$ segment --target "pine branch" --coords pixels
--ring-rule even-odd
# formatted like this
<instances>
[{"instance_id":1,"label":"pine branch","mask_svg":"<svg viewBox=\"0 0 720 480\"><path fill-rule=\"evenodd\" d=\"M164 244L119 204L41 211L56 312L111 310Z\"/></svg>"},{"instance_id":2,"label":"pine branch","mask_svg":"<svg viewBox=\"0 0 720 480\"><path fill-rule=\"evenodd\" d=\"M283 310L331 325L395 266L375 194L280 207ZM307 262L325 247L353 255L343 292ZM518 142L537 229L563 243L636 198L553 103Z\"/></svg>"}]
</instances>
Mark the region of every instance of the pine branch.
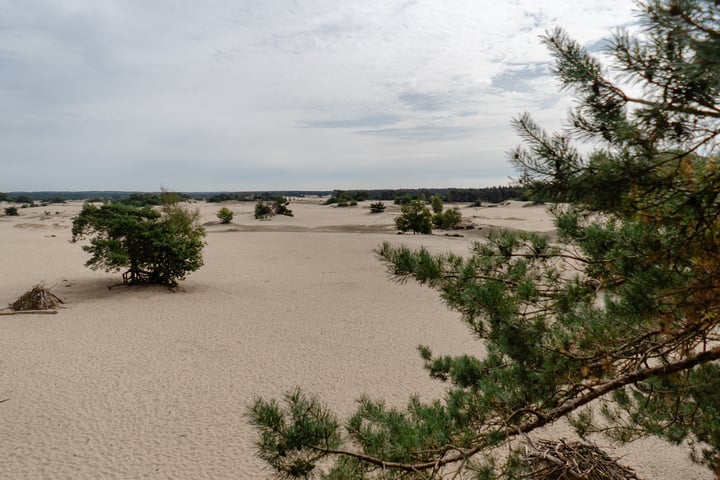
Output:
<instances>
[{"instance_id":1,"label":"pine branch","mask_svg":"<svg viewBox=\"0 0 720 480\"><path fill-rule=\"evenodd\" d=\"M682 360L665 365L643 369L636 372L626 374L597 386L587 393L543 414L534 411L535 419L516 426L507 426L497 431L495 435L508 439L522 434L526 434L564 417L581 407L601 397L626 386L635 384L654 377L662 376L691 369L696 366L720 359L720 346L715 348L689 356ZM347 456L386 469L416 472L437 468L463 461L481 452L491 445L486 439L474 447L466 449L457 448L458 453L450 456L432 461L416 463L388 462L378 458L360 453L346 450L312 448L322 451L324 454Z\"/></svg>"}]
</instances>

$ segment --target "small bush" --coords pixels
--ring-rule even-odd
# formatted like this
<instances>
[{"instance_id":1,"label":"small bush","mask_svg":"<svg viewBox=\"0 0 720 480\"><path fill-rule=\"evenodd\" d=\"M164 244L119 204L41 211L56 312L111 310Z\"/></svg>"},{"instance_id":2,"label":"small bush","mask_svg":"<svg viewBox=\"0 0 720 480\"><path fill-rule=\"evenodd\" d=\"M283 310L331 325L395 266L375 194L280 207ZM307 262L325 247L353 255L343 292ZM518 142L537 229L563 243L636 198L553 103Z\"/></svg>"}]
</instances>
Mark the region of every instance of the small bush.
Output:
<instances>
[{"instance_id":1,"label":"small bush","mask_svg":"<svg viewBox=\"0 0 720 480\"><path fill-rule=\"evenodd\" d=\"M4 209L5 215L10 216L17 216L19 215L18 208L13 206L9 207L7 207Z\"/></svg>"},{"instance_id":2,"label":"small bush","mask_svg":"<svg viewBox=\"0 0 720 480\"><path fill-rule=\"evenodd\" d=\"M455 208L451 208L453 209L448 209L441 213L438 213L434 215L432 220L435 227L446 230L452 229L456 226L462 222L462 215L459 209Z\"/></svg>"},{"instance_id":3,"label":"small bush","mask_svg":"<svg viewBox=\"0 0 720 480\"><path fill-rule=\"evenodd\" d=\"M385 204L381 201L380 201L370 204L370 209L371 213L383 213L386 208Z\"/></svg>"},{"instance_id":4,"label":"small bush","mask_svg":"<svg viewBox=\"0 0 720 480\"><path fill-rule=\"evenodd\" d=\"M273 205L273 210L275 215L283 215L293 217L293 211L286 207L290 202L286 198L282 197L278 197L275 201Z\"/></svg>"},{"instance_id":5,"label":"small bush","mask_svg":"<svg viewBox=\"0 0 720 480\"><path fill-rule=\"evenodd\" d=\"M412 231L413 233L428 234L432 233L432 215L429 209L425 207L424 201L418 200L414 200L409 203L401 206L402 214L395 219L396 227L403 232Z\"/></svg>"},{"instance_id":6,"label":"small bush","mask_svg":"<svg viewBox=\"0 0 720 480\"><path fill-rule=\"evenodd\" d=\"M258 200L255 207L255 219L261 219L270 218L276 215L294 216L291 210L287 206L290 202L284 197L281 196L277 197L273 197L273 204L267 204L262 200Z\"/></svg>"},{"instance_id":7,"label":"small bush","mask_svg":"<svg viewBox=\"0 0 720 480\"><path fill-rule=\"evenodd\" d=\"M272 207L261 200L258 200L255 206L254 214L256 219L264 219L273 216L273 211Z\"/></svg>"},{"instance_id":8,"label":"small bush","mask_svg":"<svg viewBox=\"0 0 720 480\"><path fill-rule=\"evenodd\" d=\"M231 222L234 216L234 214L231 210L226 207L224 207L218 211L216 215L223 225Z\"/></svg>"},{"instance_id":9,"label":"small bush","mask_svg":"<svg viewBox=\"0 0 720 480\"><path fill-rule=\"evenodd\" d=\"M433 213L437 215L442 213L444 207L442 198L438 195L433 195L431 198L431 204Z\"/></svg>"}]
</instances>

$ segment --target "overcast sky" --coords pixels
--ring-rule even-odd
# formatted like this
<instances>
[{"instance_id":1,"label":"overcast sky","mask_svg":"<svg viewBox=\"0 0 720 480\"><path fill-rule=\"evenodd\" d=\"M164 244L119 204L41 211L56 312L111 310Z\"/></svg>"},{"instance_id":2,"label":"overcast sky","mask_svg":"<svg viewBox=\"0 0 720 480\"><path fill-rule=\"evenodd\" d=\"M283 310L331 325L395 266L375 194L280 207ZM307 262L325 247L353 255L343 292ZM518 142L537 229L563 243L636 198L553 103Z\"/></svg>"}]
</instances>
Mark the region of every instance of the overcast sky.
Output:
<instances>
[{"instance_id":1,"label":"overcast sky","mask_svg":"<svg viewBox=\"0 0 720 480\"><path fill-rule=\"evenodd\" d=\"M386 0L0 0L0 191L37 190L158 190L161 186L180 191L435 187L477 187L508 184L514 173L505 153L519 143L509 124L513 117L526 111L549 130L560 126L572 101L549 73L550 56L537 37L557 25L594 51L616 27L633 21L633 3L628 0Z\"/></svg>"}]
</instances>

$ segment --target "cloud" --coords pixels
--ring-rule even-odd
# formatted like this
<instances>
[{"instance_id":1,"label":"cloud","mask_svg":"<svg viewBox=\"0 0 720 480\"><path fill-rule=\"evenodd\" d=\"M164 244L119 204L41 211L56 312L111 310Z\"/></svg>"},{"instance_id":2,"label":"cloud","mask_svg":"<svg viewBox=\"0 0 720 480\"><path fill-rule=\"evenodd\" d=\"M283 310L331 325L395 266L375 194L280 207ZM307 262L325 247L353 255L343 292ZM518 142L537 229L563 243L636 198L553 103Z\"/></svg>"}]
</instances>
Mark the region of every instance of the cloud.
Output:
<instances>
[{"instance_id":1,"label":"cloud","mask_svg":"<svg viewBox=\"0 0 720 480\"><path fill-rule=\"evenodd\" d=\"M389 115L379 115L375 116L365 117L360 118L320 121L309 121L304 123L303 127L308 128L318 128L322 129L333 128L359 128L376 127L388 125L396 123L403 118L399 116Z\"/></svg>"},{"instance_id":2,"label":"cloud","mask_svg":"<svg viewBox=\"0 0 720 480\"><path fill-rule=\"evenodd\" d=\"M491 87L502 90L522 92L536 88L532 84L533 80L544 78L551 76L549 68L549 62L543 62L541 63L533 63L521 65L509 65L507 69L494 76L491 82Z\"/></svg>"},{"instance_id":3,"label":"cloud","mask_svg":"<svg viewBox=\"0 0 720 480\"><path fill-rule=\"evenodd\" d=\"M548 70L550 57L537 36L559 24L592 49L617 25L630 23L632 6L623 0L579 0L575 2L515 0L497 4L473 0L388 2L377 0L338 2L327 0L248 2L223 0L202 3L171 0L152 1L0 0L0 149L3 153L0 191L44 189L157 189L159 184L186 190L273 188L331 188L369 182L423 186L443 182L505 178L513 173L503 153L518 142L508 123L512 117L526 110L557 127L569 103ZM364 170L379 172L385 167L387 174L363 175Z\"/></svg>"},{"instance_id":4,"label":"cloud","mask_svg":"<svg viewBox=\"0 0 720 480\"><path fill-rule=\"evenodd\" d=\"M370 130L360 130L356 132L360 135L385 137L409 141L415 141L420 140L425 142L441 140L451 140L461 138L467 138L473 134L473 130L469 127L451 126L418 126L407 128L390 128Z\"/></svg>"},{"instance_id":5,"label":"cloud","mask_svg":"<svg viewBox=\"0 0 720 480\"><path fill-rule=\"evenodd\" d=\"M432 112L445 110L449 108L450 99L437 93L411 93L409 92L400 94L398 98L400 103L415 110L426 111Z\"/></svg>"}]
</instances>

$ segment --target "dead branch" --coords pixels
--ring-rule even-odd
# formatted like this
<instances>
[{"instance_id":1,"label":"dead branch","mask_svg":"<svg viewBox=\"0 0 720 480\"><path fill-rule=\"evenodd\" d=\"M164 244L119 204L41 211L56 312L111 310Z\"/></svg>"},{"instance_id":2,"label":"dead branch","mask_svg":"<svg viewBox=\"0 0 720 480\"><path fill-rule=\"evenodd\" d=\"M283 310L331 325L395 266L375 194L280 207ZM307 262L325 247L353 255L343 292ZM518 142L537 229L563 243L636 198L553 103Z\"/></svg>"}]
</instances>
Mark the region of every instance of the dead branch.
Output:
<instances>
[{"instance_id":1,"label":"dead branch","mask_svg":"<svg viewBox=\"0 0 720 480\"><path fill-rule=\"evenodd\" d=\"M59 312L56 310L21 310L17 311L0 311L0 315L10 315L31 314L56 314Z\"/></svg>"},{"instance_id":2,"label":"dead branch","mask_svg":"<svg viewBox=\"0 0 720 480\"><path fill-rule=\"evenodd\" d=\"M49 288L46 288L42 281L25 293L14 302L8 306L16 312L44 311L57 308L64 303L61 299L52 293Z\"/></svg>"},{"instance_id":3,"label":"dead branch","mask_svg":"<svg viewBox=\"0 0 720 480\"><path fill-rule=\"evenodd\" d=\"M534 480L638 480L637 476L633 470L620 464L595 445L581 442L568 442L563 439L559 441L539 440L526 445L524 455L528 465L532 470L530 478Z\"/></svg>"}]
</instances>

